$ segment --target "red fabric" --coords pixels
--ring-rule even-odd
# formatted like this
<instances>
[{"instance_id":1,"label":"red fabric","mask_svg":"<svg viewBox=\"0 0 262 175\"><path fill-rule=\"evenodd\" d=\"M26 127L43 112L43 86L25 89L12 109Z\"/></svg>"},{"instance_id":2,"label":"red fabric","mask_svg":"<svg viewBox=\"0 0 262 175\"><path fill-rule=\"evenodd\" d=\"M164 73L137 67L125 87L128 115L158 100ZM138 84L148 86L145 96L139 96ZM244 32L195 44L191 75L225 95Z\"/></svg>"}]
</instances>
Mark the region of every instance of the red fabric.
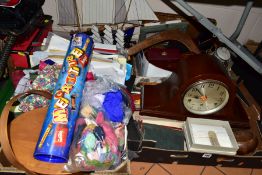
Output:
<instances>
[{"instance_id":1,"label":"red fabric","mask_svg":"<svg viewBox=\"0 0 262 175\"><path fill-rule=\"evenodd\" d=\"M87 82L89 80L95 80L94 76L92 72L88 72L86 78Z\"/></svg>"},{"instance_id":2,"label":"red fabric","mask_svg":"<svg viewBox=\"0 0 262 175\"><path fill-rule=\"evenodd\" d=\"M39 32L40 30L39 28L35 28L33 32L29 34L25 35L21 35L17 38L16 42L12 48L12 50L19 51L24 51L29 50L27 49L31 46L32 42L36 36Z\"/></svg>"},{"instance_id":3,"label":"red fabric","mask_svg":"<svg viewBox=\"0 0 262 175\"><path fill-rule=\"evenodd\" d=\"M13 67L16 69L17 67L20 68L29 68L30 66L29 59L29 55L25 54L27 53L20 52L16 52L18 53L13 53L10 55L10 59Z\"/></svg>"},{"instance_id":4,"label":"red fabric","mask_svg":"<svg viewBox=\"0 0 262 175\"><path fill-rule=\"evenodd\" d=\"M18 84L21 78L25 75L23 71L21 70L16 70L12 72L11 73L11 78L13 85L13 86L15 89Z\"/></svg>"},{"instance_id":5,"label":"red fabric","mask_svg":"<svg viewBox=\"0 0 262 175\"><path fill-rule=\"evenodd\" d=\"M36 37L32 43L32 48L31 52L35 51L36 48L41 46L44 39L45 38L47 38L48 34L48 33L52 31L52 21L50 20L44 20L44 23L45 27L41 28L41 30Z\"/></svg>"}]
</instances>

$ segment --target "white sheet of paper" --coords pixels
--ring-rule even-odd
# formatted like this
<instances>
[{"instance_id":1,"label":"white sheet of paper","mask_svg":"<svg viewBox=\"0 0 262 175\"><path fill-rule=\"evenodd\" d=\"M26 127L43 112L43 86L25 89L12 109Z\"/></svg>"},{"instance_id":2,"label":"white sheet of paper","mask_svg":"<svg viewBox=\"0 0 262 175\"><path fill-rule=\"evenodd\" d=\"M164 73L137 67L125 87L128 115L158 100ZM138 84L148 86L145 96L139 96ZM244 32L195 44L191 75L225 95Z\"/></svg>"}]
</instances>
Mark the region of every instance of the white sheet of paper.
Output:
<instances>
[{"instance_id":1,"label":"white sheet of paper","mask_svg":"<svg viewBox=\"0 0 262 175\"><path fill-rule=\"evenodd\" d=\"M66 52L50 52L40 51L36 51L32 54L34 55L30 55L30 61L31 67L33 67L39 64L41 60L50 59L57 63L58 64L62 64L65 56L66 54Z\"/></svg>"},{"instance_id":2,"label":"white sheet of paper","mask_svg":"<svg viewBox=\"0 0 262 175\"><path fill-rule=\"evenodd\" d=\"M141 62L143 66L141 67L143 68L142 72L142 76L149 77L169 77L172 73L172 72L158 67L150 63L149 62L146 58L144 54L143 53Z\"/></svg>"},{"instance_id":3,"label":"white sheet of paper","mask_svg":"<svg viewBox=\"0 0 262 175\"><path fill-rule=\"evenodd\" d=\"M53 50L62 51L67 51L68 49L68 47L70 43L70 41L51 32L49 32L48 37L47 43L45 44L48 44L46 51L48 52Z\"/></svg>"},{"instance_id":4,"label":"white sheet of paper","mask_svg":"<svg viewBox=\"0 0 262 175\"><path fill-rule=\"evenodd\" d=\"M149 63L147 71L145 76L150 77L168 77L173 73L170 71L168 71L157 67L150 63Z\"/></svg>"}]
</instances>

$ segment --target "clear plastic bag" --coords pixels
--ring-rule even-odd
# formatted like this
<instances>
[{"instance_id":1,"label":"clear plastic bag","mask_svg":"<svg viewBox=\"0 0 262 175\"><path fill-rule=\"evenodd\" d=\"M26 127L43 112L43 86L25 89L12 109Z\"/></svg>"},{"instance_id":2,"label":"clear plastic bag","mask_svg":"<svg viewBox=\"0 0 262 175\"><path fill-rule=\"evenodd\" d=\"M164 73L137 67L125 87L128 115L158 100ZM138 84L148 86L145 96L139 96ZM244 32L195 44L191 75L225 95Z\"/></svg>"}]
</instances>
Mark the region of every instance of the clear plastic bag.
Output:
<instances>
[{"instance_id":1,"label":"clear plastic bag","mask_svg":"<svg viewBox=\"0 0 262 175\"><path fill-rule=\"evenodd\" d=\"M132 114L132 111L130 107L131 102L125 91L118 85L103 78L99 78L96 80L88 81L85 85L83 92L81 106L79 116L76 123L75 128L73 141L71 145L69 161L65 168L66 170L71 172L88 171L97 171L113 169L121 163L126 156L126 139L127 133L126 126Z\"/></svg>"},{"instance_id":2,"label":"clear plastic bag","mask_svg":"<svg viewBox=\"0 0 262 175\"><path fill-rule=\"evenodd\" d=\"M105 115L105 116L109 121L114 122L119 122L117 119L113 120L112 117L117 116L117 112L121 111L120 112L123 118L119 121L124 123L127 124L129 120L132 115L131 104L131 100L124 88L117 84L105 78L99 77L95 80L87 81L84 89L82 95L81 109L88 105L98 110L104 111ZM121 117L117 117L115 118L119 118ZM113 110L110 109L115 109Z\"/></svg>"}]
</instances>

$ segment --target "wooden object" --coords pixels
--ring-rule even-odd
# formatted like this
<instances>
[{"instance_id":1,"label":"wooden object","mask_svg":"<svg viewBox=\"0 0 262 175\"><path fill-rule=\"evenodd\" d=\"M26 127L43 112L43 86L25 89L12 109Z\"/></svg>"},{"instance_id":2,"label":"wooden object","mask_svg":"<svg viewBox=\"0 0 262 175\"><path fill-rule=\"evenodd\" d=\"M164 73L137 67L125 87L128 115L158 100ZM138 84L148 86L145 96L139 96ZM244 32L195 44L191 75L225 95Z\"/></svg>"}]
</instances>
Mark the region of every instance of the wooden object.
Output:
<instances>
[{"instance_id":1,"label":"wooden object","mask_svg":"<svg viewBox=\"0 0 262 175\"><path fill-rule=\"evenodd\" d=\"M249 127L248 117L245 111L241 106L239 98L236 95L236 85L219 70L214 61L213 58L207 55L203 54L204 55L189 55L182 58L176 62L172 64L173 71L177 74L173 74L167 81L163 83L158 85L152 86L145 85L144 90L142 94L142 98L143 104L141 112L142 115L150 115L167 118L171 118L179 120L184 120L188 117L205 118L223 120L229 121L232 127ZM228 87L229 95L229 100L227 104L224 108L220 110L215 113L207 115L200 115L192 114L186 110L183 104L183 97L186 90L190 85L201 80L209 80L207 79L217 80L224 83Z\"/></svg>"},{"instance_id":2,"label":"wooden object","mask_svg":"<svg viewBox=\"0 0 262 175\"><path fill-rule=\"evenodd\" d=\"M191 165L212 166L232 167L251 168L262 168L262 162L261 160L262 156L262 142L261 138L256 122L260 117L261 110L257 104L241 82L238 86L243 95L246 99L247 103L241 100L241 104L247 113L250 119L250 131L253 135L255 140L257 138L258 142L256 147L254 151L244 155L236 155L232 156L216 154L211 154L195 152L184 151L178 150L159 149L153 146L155 145L143 141L141 150L138 153L139 156L133 160L136 161L143 162L173 164ZM239 129L243 131L243 128Z\"/></svg>"},{"instance_id":3,"label":"wooden object","mask_svg":"<svg viewBox=\"0 0 262 175\"><path fill-rule=\"evenodd\" d=\"M142 50L146 49L152 46L160 43L165 41L169 41L172 40L180 42L186 46L191 52L198 54L200 53L199 49L189 36L177 29L173 30L170 30L161 32L158 34L152 36L130 48L127 51L128 55L134 55Z\"/></svg>"},{"instance_id":4,"label":"wooden object","mask_svg":"<svg viewBox=\"0 0 262 175\"><path fill-rule=\"evenodd\" d=\"M32 94L36 94L44 96L51 100L52 95L45 91L31 90L29 92L15 96L6 104L1 115L0 122L0 138L1 144L4 154L9 162L18 169L23 170L30 174L48 174L52 175L59 174L72 174L64 171L64 164L58 163L50 163L39 161L33 158L33 154L46 114L48 107L36 109L22 114L17 117L8 124L8 118L10 109L15 101L20 97ZM129 171L129 163L127 160L114 170L95 172L95 174L100 174L107 173L111 174L126 173ZM85 174L83 173L73 173L76 174Z\"/></svg>"},{"instance_id":5,"label":"wooden object","mask_svg":"<svg viewBox=\"0 0 262 175\"><path fill-rule=\"evenodd\" d=\"M51 94L47 92L37 91L32 91L25 94L21 94L14 97L9 101L3 110L1 116L0 131L1 129L0 138L1 144L5 155L9 162L17 168L25 171L31 174L63 174L63 168L64 164L52 164L36 160L33 158L33 154L40 131L46 114L47 108L42 108L38 109L25 113L24 113L17 117L11 122L9 126L9 131L7 128L8 115L13 103L19 98L26 95L33 94L37 94L42 95L51 99Z\"/></svg>"},{"instance_id":6,"label":"wooden object","mask_svg":"<svg viewBox=\"0 0 262 175\"><path fill-rule=\"evenodd\" d=\"M238 131L234 131L235 138L236 138L239 148L237 152L238 155L243 155L251 153L256 149L258 143L258 139L257 138L253 133L252 131L248 130L236 130Z\"/></svg>"},{"instance_id":7,"label":"wooden object","mask_svg":"<svg viewBox=\"0 0 262 175\"><path fill-rule=\"evenodd\" d=\"M242 106L241 108L240 99L236 96L237 88L233 81L228 77L227 77L216 61L215 58L206 54L200 54L199 50L190 37L179 31L176 30L172 31L165 31L151 37L141 42L128 50L129 55L136 53L140 50L148 48L158 43L171 40L179 41L187 47L191 53L184 54L181 58L171 62L168 65L164 62L159 62L155 66L169 70L174 72L167 80L160 84L152 86L150 85L145 85L142 94L142 99L141 114L146 115L166 118L180 120L184 120L188 117L205 118L229 121L232 127L240 127L249 128L249 123L248 116ZM210 80L208 79L220 81L226 85L229 93L229 99L227 105L217 112L207 115L198 115L188 112L183 105L183 97L188 87L194 83L203 80Z\"/></svg>"}]
</instances>

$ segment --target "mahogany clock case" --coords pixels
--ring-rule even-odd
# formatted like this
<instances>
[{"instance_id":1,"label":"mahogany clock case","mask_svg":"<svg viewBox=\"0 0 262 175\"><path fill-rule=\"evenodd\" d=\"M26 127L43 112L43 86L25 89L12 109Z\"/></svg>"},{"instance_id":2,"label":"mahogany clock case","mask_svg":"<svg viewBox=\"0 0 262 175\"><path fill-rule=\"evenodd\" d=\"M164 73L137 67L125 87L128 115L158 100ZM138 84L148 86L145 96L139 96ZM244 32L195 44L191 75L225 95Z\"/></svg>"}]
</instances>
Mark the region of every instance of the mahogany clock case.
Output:
<instances>
[{"instance_id":1,"label":"mahogany clock case","mask_svg":"<svg viewBox=\"0 0 262 175\"><path fill-rule=\"evenodd\" d=\"M247 114L243 108L239 99L236 94L237 90L237 86L224 73L217 64L214 57L204 54L188 54L179 59L175 61L169 62L168 67L164 64L159 64L156 66L166 69L171 69L174 73L164 82L160 84L152 86L153 85L145 85L142 92L142 107L141 114L185 121L186 117L205 118L223 120L229 121L232 127L249 128L248 118ZM183 98L186 91L189 86L195 83L204 80L215 80L223 83L226 87L229 93L229 99L226 105L220 110L214 113L206 115L199 115L190 113L184 106L183 102Z\"/></svg>"},{"instance_id":2,"label":"mahogany clock case","mask_svg":"<svg viewBox=\"0 0 262 175\"><path fill-rule=\"evenodd\" d=\"M210 56L206 54L199 54L201 53L197 46L187 34L177 29L173 30L167 30L154 35L148 38L128 49L127 53L132 56L143 50L148 61L156 66L173 72L173 74L165 81L160 84L152 86L153 85L145 85L141 94L142 99L141 106L141 114L145 115L168 118L185 121L186 117L198 117L222 120L226 120L230 122L231 126L248 128L249 127L247 115L241 106L236 94L237 87L225 74L213 56ZM183 97L185 92L189 86L201 80L216 80L225 84L229 93L229 99L227 105L223 107L223 109L209 115L196 115L191 113L186 110L183 104ZM138 68L142 66L140 59L133 58L134 72L136 73ZM187 51L181 52L176 48L187 48ZM175 47L165 47L165 43L171 43L170 45Z\"/></svg>"}]
</instances>

